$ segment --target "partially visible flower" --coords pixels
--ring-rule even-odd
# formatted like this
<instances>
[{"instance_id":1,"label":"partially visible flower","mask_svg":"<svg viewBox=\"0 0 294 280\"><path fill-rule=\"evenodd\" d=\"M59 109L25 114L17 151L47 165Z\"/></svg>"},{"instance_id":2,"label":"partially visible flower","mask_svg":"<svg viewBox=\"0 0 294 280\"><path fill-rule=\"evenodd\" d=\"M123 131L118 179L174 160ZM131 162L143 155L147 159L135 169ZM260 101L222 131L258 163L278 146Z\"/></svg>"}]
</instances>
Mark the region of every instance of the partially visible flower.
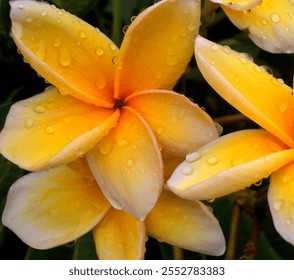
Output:
<instances>
[{"instance_id":1,"label":"partially visible flower","mask_svg":"<svg viewBox=\"0 0 294 280\"><path fill-rule=\"evenodd\" d=\"M184 71L192 56L194 43L200 25L200 0L163 0L153 5L137 16L128 28L120 50L101 32L75 16L46 3L31 1L11 1L12 37L28 63L44 78L55 86L38 95L13 105L9 113L3 130L0 135L0 148L1 154L24 169L32 171L45 170L67 164L86 154L88 163L96 180L113 207L124 210L142 221L156 203L162 189L163 181L163 165L162 156L182 156L200 147L218 136L218 132L211 118L200 108L185 97L170 90Z\"/></svg>"},{"instance_id":2,"label":"partially visible flower","mask_svg":"<svg viewBox=\"0 0 294 280\"><path fill-rule=\"evenodd\" d=\"M206 206L200 202L193 202L184 200L165 190L161 194L155 206L144 221L140 221L126 212L112 208L100 190L88 167L85 159L79 159L69 164L54 168L48 171L30 173L16 181L9 191L3 215L3 223L15 232L25 243L34 248L41 249L47 249L73 241L93 229L93 235L99 259L144 259L146 234L165 242L187 249L211 255L222 255L225 248L225 240L217 220Z\"/></svg>"},{"instance_id":3,"label":"partially visible flower","mask_svg":"<svg viewBox=\"0 0 294 280\"><path fill-rule=\"evenodd\" d=\"M254 121L264 129L256 129L240 131L225 135L200 148L197 152L187 157L176 169L167 183L170 189L183 198L205 200L224 196L245 188L271 175L268 193L268 201L274 224L278 232L285 240L294 245L294 114L292 89L279 80L270 75L265 69L255 64L247 57L232 50L227 46L221 46L199 36L196 38L195 53L198 66L206 81L227 101L245 115ZM191 170L185 174L184 170Z\"/></svg>"},{"instance_id":4,"label":"partially visible flower","mask_svg":"<svg viewBox=\"0 0 294 280\"><path fill-rule=\"evenodd\" d=\"M221 4L222 9L235 26L236 25L239 29L248 31L248 35L254 43L264 50L274 53L294 53L294 2L290 0L242 0L233 1L229 0L210 0L213 2Z\"/></svg>"}]
</instances>

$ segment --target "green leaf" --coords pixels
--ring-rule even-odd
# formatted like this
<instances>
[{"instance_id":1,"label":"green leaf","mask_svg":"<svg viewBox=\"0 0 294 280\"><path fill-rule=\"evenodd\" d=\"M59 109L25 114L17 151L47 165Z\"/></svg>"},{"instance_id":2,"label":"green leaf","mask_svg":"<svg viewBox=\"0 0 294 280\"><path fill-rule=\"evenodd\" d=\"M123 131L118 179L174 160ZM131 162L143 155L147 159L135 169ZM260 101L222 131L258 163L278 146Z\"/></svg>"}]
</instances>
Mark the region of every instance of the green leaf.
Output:
<instances>
[{"instance_id":1,"label":"green leaf","mask_svg":"<svg viewBox=\"0 0 294 280\"><path fill-rule=\"evenodd\" d=\"M99 0L85 0L81 1L71 0L50 0L51 3L55 5L59 8L63 9L73 14L77 15L81 17L88 13L96 4L97 4Z\"/></svg>"},{"instance_id":2,"label":"green leaf","mask_svg":"<svg viewBox=\"0 0 294 280\"><path fill-rule=\"evenodd\" d=\"M73 254L73 259L76 260L98 260L97 255L95 250L95 246L92 233L90 230L90 232L86 234L80 238L75 242Z\"/></svg>"}]
</instances>

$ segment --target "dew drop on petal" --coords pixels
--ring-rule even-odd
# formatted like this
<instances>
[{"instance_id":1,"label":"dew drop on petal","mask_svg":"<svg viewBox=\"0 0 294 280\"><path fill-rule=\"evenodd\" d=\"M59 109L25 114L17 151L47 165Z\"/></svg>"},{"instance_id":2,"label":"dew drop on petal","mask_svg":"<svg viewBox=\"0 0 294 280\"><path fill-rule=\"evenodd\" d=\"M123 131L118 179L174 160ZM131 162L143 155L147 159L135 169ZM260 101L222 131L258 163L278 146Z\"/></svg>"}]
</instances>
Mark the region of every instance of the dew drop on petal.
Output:
<instances>
[{"instance_id":1,"label":"dew drop on petal","mask_svg":"<svg viewBox=\"0 0 294 280\"><path fill-rule=\"evenodd\" d=\"M162 135L164 131L165 130L161 127L158 127L160 128L156 128L158 129L156 130L158 134Z\"/></svg>"},{"instance_id":2,"label":"dew drop on petal","mask_svg":"<svg viewBox=\"0 0 294 280\"><path fill-rule=\"evenodd\" d=\"M284 205L284 200L280 199L277 199L274 203L274 205L273 206L276 211L278 211L282 210L282 209Z\"/></svg>"},{"instance_id":3,"label":"dew drop on petal","mask_svg":"<svg viewBox=\"0 0 294 280\"><path fill-rule=\"evenodd\" d=\"M127 146L128 145L128 141L124 138L120 137L118 137L116 142L118 147L122 148Z\"/></svg>"},{"instance_id":4,"label":"dew drop on petal","mask_svg":"<svg viewBox=\"0 0 294 280\"><path fill-rule=\"evenodd\" d=\"M45 110L44 106L40 105L36 105L33 110L37 113L44 113L45 111Z\"/></svg>"},{"instance_id":5,"label":"dew drop on petal","mask_svg":"<svg viewBox=\"0 0 294 280\"><path fill-rule=\"evenodd\" d=\"M105 53L103 47L99 46L97 47L96 48L96 54L99 56L101 56Z\"/></svg>"},{"instance_id":6,"label":"dew drop on petal","mask_svg":"<svg viewBox=\"0 0 294 280\"><path fill-rule=\"evenodd\" d=\"M134 160L130 158L130 160L129 158L126 162L126 166L130 168L134 167L135 165L135 161Z\"/></svg>"},{"instance_id":7,"label":"dew drop on petal","mask_svg":"<svg viewBox=\"0 0 294 280\"><path fill-rule=\"evenodd\" d=\"M283 175L282 181L285 185L286 184L290 182L293 178L291 175L285 175L284 177Z\"/></svg>"},{"instance_id":8,"label":"dew drop on petal","mask_svg":"<svg viewBox=\"0 0 294 280\"><path fill-rule=\"evenodd\" d=\"M113 147L113 142L108 140L102 140L99 145L99 150L102 155L106 155L110 153Z\"/></svg>"},{"instance_id":9,"label":"dew drop on petal","mask_svg":"<svg viewBox=\"0 0 294 280\"><path fill-rule=\"evenodd\" d=\"M290 218L286 220L286 225L289 226L292 224L292 219Z\"/></svg>"},{"instance_id":10,"label":"dew drop on petal","mask_svg":"<svg viewBox=\"0 0 294 280\"><path fill-rule=\"evenodd\" d=\"M186 157L186 161L190 163L194 162L200 159L201 158L201 154L198 152L192 152L194 153L187 154Z\"/></svg>"},{"instance_id":11,"label":"dew drop on petal","mask_svg":"<svg viewBox=\"0 0 294 280\"><path fill-rule=\"evenodd\" d=\"M278 108L281 112L285 112L288 108L288 104L284 102L279 102L278 104Z\"/></svg>"},{"instance_id":12,"label":"dew drop on petal","mask_svg":"<svg viewBox=\"0 0 294 280\"><path fill-rule=\"evenodd\" d=\"M215 157L213 156L207 159L207 163L210 165L214 165L218 163L218 159Z\"/></svg>"},{"instance_id":13,"label":"dew drop on petal","mask_svg":"<svg viewBox=\"0 0 294 280\"><path fill-rule=\"evenodd\" d=\"M45 132L50 135L54 133L54 129L53 126L49 125L47 127L46 125Z\"/></svg>"},{"instance_id":14,"label":"dew drop on petal","mask_svg":"<svg viewBox=\"0 0 294 280\"><path fill-rule=\"evenodd\" d=\"M34 120L31 118L27 118L25 121L25 127L27 128L31 128L34 124Z\"/></svg>"},{"instance_id":15,"label":"dew drop on petal","mask_svg":"<svg viewBox=\"0 0 294 280\"><path fill-rule=\"evenodd\" d=\"M193 170L191 166L187 165L182 168L182 173L187 176L192 175L193 174Z\"/></svg>"},{"instance_id":16,"label":"dew drop on petal","mask_svg":"<svg viewBox=\"0 0 294 280\"><path fill-rule=\"evenodd\" d=\"M81 39L87 38L86 37L86 33L84 31L80 31L79 35Z\"/></svg>"},{"instance_id":17,"label":"dew drop on petal","mask_svg":"<svg viewBox=\"0 0 294 280\"><path fill-rule=\"evenodd\" d=\"M272 22L277 23L280 21L280 16L278 14L274 13L272 13L270 17L270 20L271 18Z\"/></svg>"}]
</instances>

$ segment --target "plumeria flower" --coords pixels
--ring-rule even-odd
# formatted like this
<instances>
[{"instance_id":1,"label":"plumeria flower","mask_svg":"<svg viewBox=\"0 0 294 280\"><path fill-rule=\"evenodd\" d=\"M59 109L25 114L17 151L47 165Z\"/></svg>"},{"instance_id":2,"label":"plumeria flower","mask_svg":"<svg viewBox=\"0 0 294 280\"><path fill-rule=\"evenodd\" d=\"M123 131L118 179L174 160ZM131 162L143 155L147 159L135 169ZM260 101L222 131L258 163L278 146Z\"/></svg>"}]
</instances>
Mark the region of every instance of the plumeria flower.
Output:
<instances>
[{"instance_id":1,"label":"plumeria flower","mask_svg":"<svg viewBox=\"0 0 294 280\"><path fill-rule=\"evenodd\" d=\"M157 3L142 12L130 25L121 46L120 50L101 32L75 16L48 4L34 1L11 1L12 36L18 48L28 63L53 86L42 93L13 105L9 113L3 130L0 136L0 151L2 155L22 168L31 171L41 171L69 163L85 155L94 176L102 191L114 208L124 210L142 221L156 203L163 186L163 157L181 157L218 137L218 132L212 119L199 107L183 95L175 93L171 90L184 71L192 56L194 43L200 24L200 0L165 0Z\"/></svg>"},{"instance_id":2,"label":"plumeria flower","mask_svg":"<svg viewBox=\"0 0 294 280\"><path fill-rule=\"evenodd\" d=\"M245 115L264 129L253 129L240 131L227 134L201 148L177 167L167 183L170 189L183 198L204 200L224 196L250 186L254 183L270 176L270 180L268 192L268 202L275 227L281 236L290 243L294 245L294 117L292 89L285 85L282 80L277 79L270 75L264 68L257 65L249 59L246 55L238 53L227 46L218 45L198 35L196 40L195 51L196 60L200 70L207 82L227 101ZM184 174L183 170L190 171Z\"/></svg>"},{"instance_id":3,"label":"plumeria flower","mask_svg":"<svg viewBox=\"0 0 294 280\"><path fill-rule=\"evenodd\" d=\"M254 43L264 50L274 53L294 53L294 46L293 42L294 38L294 0L279 0L281 1L270 0L211 0L212 2L221 4L222 9L235 26L236 25L239 29L248 31L248 35Z\"/></svg>"},{"instance_id":4,"label":"plumeria flower","mask_svg":"<svg viewBox=\"0 0 294 280\"><path fill-rule=\"evenodd\" d=\"M226 246L221 229L217 220L206 206L200 202L193 202L184 200L165 190L161 194L158 201L145 220L141 221L126 212L113 208L104 196L92 175L85 159L79 159L69 164L53 168L48 171L33 172L17 180L9 191L3 215L3 223L8 226L26 243L33 248L42 249L47 249L73 241L92 229L96 249L99 259L144 259L146 234L165 242L190 250L212 255L222 255Z\"/></svg>"}]
</instances>

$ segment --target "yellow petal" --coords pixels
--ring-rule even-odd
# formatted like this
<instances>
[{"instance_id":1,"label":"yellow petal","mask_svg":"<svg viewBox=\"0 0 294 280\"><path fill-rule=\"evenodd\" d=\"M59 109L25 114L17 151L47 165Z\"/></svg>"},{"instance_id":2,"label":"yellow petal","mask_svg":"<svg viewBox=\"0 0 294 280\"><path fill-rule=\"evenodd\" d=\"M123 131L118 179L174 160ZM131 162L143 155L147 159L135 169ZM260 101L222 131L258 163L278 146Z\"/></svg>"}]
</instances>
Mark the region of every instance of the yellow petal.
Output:
<instances>
[{"instance_id":1,"label":"yellow petal","mask_svg":"<svg viewBox=\"0 0 294 280\"><path fill-rule=\"evenodd\" d=\"M250 10L244 12L240 11L235 11L227 7L223 6L224 11L228 17L239 29L249 31L249 36L256 45L267 51L274 53L294 53L294 23L293 2L288 0L262 0L262 4L258 5Z\"/></svg>"},{"instance_id":2,"label":"yellow petal","mask_svg":"<svg viewBox=\"0 0 294 280\"><path fill-rule=\"evenodd\" d=\"M186 160L177 167L167 183L168 187L174 192L180 196L187 199L197 199L201 200L212 199L223 196L247 187L267 177L284 165L288 163L294 159L294 149L289 149L275 137L263 130L245 130L225 135L201 148L197 152L187 155Z\"/></svg>"},{"instance_id":3,"label":"yellow petal","mask_svg":"<svg viewBox=\"0 0 294 280\"><path fill-rule=\"evenodd\" d=\"M12 37L25 58L36 71L48 81L57 87L62 94L70 94L86 102L92 103L101 106L112 107L113 103L113 93L114 67L112 59L117 56L118 51L115 45L106 36L96 29L85 22L70 14L51 5L34 1L11 1Z\"/></svg>"},{"instance_id":4,"label":"yellow petal","mask_svg":"<svg viewBox=\"0 0 294 280\"><path fill-rule=\"evenodd\" d=\"M123 41L117 61L115 88L115 98L122 98L138 90L153 89L171 89L183 73L193 54L193 43L198 32L200 23L200 1L196 0L177 0L173 1L167 0L163 0L146 9L136 17L129 27Z\"/></svg>"},{"instance_id":5,"label":"yellow petal","mask_svg":"<svg viewBox=\"0 0 294 280\"><path fill-rule=\"evenodd\" d=\"M111 208L100 223L93 229L94 238L96 249L99 259L104 260L136 260L144 258L146 236L144 223L138 220L132 216L122 211Z\"/></svg>"},{"instance_id":6,"label":"yellow petal","mask_svg":"<svg viewBox=\"0 0 294 280\"><path fill-rule=\"evenodd\" d=\"M45 169L72 161L80 157L100 141L116 123L119 116L119 111L113 109L99 108L93 105L82 102L77 99L70 96L63 96L58 93L55 88L51 88L40 94L20 102L15 103L11 108L0 136L0 148L1 154L24 169L31 170Z\"/></svg>"},{"instance_id":7,"label":"yellow petal","mask_svg":"<svg viewBox=\"0 0 294 280\"><path fill-rule=\"evenodd\" d=\"M274 173L271 177L270 184L268 192L268 201L274 224L276 229L283 238L288 242L294 245L294 179L293 173L294 169L294 162L291 162Z\"/></svg>"},{"instance_id":8,"label":"yellow petal","mask_svg":"<svg viewBox=\"0 0 294 280\"><path fill-rule=\"evenodd\" d=\"M196 201L195 202L184 200L167 191L163 191L156 205L147 217L145 222L147 234L158 239L159 241L168 243L186 249L206 254L217 256L222 255L225 249L225 240L218 221L206 206L200 202Z\"/></svg>"},{"instance_id":9,"label":"yellow petal","mask_svg":"<svg viewBox=\"0 0 294 280\"><path fill-rule=\"evenodd\" d=\"M207 81L214 89L219 94L234 107L264 128L272 133L290 146L294 148L294 129L293 124L294 114L292 98L292 89L273 77L245 56L230 49L227 46L223 47L199 36L196 38L195 53L198 66L203 75Z\"/></svg>"},{"instance_id":10,"label":"yellow petal","mask_svg":"<svg viewBox=\"0 0 294 280\"><path fill-rule=\"evenodd\" d=\"M89 165L97 181L105 195L116 209L122 209L141 220L144 219L147 214L153 207L156 202L162 188L163 180L163 165L158 145L150 129L142 118L138 114L128 107L124 107L118 124L98 145L87 154Z\"/></svg>"},{"instance_id":11,"label":"yellow petal","mask_svg":"<svg viewBox=\"0 0 294 280\"><path fill-rule=\"evenodd\" d=\"M81 236L93 228L102 218L110 207L110 205L101 192L93 177L88 177L89 173L85 165L85 174L82 169L78 172L72 169L68 166L62 166L48 171L31 173L21 178L10 188L2 218L3 224L9 228L19 236L25 243L34 248L41 249L46 249L70 242Z\"/></svg>"},{"instance_id":12,"label":"yellow petal","mask_svg":"<svg viewBox=\"0 0 294 280\"><path fill-rule=\"evenodd\" d=\"M261 4L262 0L209 0L212 2L217 3L234 10L241 11L246 11L253 8L258 5Z\"/></svg>"},{"instance_id":13,"label":"yellow petal","mask_svg":"<svg viewBox=\"0 0 294 280\"><path fill-rule=\"evenodd\" d=\"M178 94L170 91L162 90L157 90L155 91L147 91L134 95L127 99L127 104L141 114L142 116L152 128L156 138L162 147L163 153L183 157L188 153L190 153L218 137L218 132L214 123L208 114L202 110L199 106L193 103L183 95Z\"/></svg>"}]
</instances>

